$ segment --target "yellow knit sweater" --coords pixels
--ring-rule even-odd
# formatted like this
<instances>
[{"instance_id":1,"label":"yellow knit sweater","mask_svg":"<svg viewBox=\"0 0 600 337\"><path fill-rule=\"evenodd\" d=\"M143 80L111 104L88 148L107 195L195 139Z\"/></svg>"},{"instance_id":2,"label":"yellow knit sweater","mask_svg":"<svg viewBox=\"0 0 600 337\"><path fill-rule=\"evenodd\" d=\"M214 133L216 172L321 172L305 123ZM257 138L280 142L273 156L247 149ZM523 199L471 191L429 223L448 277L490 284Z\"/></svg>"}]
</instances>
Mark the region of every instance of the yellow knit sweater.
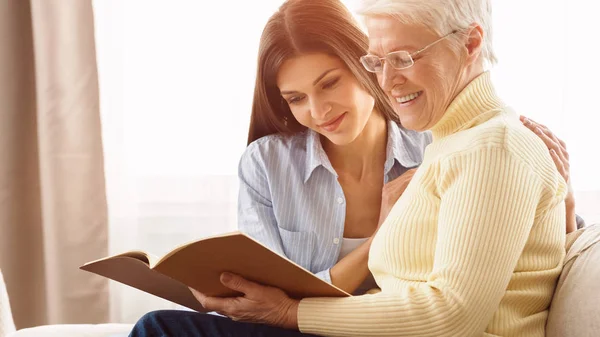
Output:
<instances>
[{"instance_id":1,"label":"yellow knit sweater","mask_svg":"<svg viewBox=\"0 0 600 337\"><path fill-rule=\"evenodd\" d=\"M381 293L347 298L310 298L301 301L298 314L299 326L302 332L331 336L529 336L544 336L547 312L564 257L566 183L558 173L543 142L520 123L517 116L496 97L488 72L471 82L454 100L442 118L432 130L433 142L426 149L423 163L375 237L370 250L369 267L381 289Z\"/></svg>"}]
</instances>

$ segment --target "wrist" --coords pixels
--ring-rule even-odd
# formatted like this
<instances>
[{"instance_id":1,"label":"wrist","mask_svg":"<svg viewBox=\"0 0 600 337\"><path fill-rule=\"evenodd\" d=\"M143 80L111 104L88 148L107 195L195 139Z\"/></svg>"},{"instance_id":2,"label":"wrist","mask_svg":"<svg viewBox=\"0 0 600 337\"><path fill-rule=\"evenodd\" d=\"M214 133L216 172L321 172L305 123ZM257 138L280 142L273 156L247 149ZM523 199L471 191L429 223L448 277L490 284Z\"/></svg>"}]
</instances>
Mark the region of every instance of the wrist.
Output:
<instances>
[{"instance_id":1,"label":"wrist","mask_svg":"<svg viewBox=\"0 0 600 337\"><path fill-rule=\"evenodd\" d=\"M290 305L288 305L286 312L286 317L285 322L283 327L287 329L294 330L299 330L298 321L298 310L300 301L298 300L290 299Z\"/></svg>"},{"instance_id":2,"label":"wrist","mask_svg":"<svg viewBox=\"0 0 600 337\"><path fill-rule=\"evenodd\" d=\"M575 217L575 202L574 198L567 198L565 201L565 205L567 217Z\"/></svg>"},{"instance_id":3,"label":"wrist","mask_svg":"<svg viewBox=\"0 0 600 337\"><path fill-rule=\"evenodd\" d=\"M574 198L568 198L565 200L565 204L567 211L573 211L575 207L575 202Z\"/></svg>"}]
</instances>

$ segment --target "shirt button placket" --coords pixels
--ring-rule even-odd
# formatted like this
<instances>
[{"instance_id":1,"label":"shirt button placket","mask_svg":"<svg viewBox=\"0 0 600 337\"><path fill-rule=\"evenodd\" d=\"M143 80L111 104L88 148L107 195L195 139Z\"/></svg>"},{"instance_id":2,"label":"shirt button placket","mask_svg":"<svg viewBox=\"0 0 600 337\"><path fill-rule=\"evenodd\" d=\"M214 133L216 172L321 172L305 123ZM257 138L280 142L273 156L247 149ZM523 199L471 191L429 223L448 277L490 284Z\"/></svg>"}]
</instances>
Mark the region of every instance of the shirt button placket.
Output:
<instances>
[{"instance_id":1,"label":"shirt button placket","mask_svg":"<svg viewBox=\"0 0 600 337\"><path fill-rule=\"evenodd\" d=\"M339 205L343 205L345 201L345 200L342 196L338 196L336 200ZM338 245L340 241L340 239L336 237L336 238L333 239L333 243L334 245Z\"/></svg>"}]
</instances>

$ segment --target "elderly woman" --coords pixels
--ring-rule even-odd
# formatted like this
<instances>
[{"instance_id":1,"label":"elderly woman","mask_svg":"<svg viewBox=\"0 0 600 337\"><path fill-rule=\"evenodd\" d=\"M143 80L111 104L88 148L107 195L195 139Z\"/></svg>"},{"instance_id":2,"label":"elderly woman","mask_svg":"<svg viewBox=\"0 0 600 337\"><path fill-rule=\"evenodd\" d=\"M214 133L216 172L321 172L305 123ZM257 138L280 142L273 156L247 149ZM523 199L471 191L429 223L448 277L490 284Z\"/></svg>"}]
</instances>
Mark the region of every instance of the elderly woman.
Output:
<instances>
[{"instance_id":1,"label":"elderly woman","mask_svg":"<svg viewBox=\"0 0 600 337\"><path fill-rule=\"evenodd\" d=\"M496 94L486 66L495 62L491 39L491 0L363 0L362 10L370 38L369 53L360 58L364 68L376 74L380 85L392 101L394 110L405 128L420 131L431 130L433 138L414 177L370 243L369 267L381 291L375 294L343 298L320 298L292 299L279 289L263 286L227 273L221 276L223 284L245 295L233 298L215 298L194 293L204 307L220 312L232 319L194 313L180 314L177 319L154 312L138 322L131 336L164 335L175 325L188 326L187 336L297 336L309 333L328 336L543 336L549 306L565 253L565 196L569 187L552 162L560 155L554 150L548 151L542 141L521 124L518 117Z\"/></svg>"}]
</instances>

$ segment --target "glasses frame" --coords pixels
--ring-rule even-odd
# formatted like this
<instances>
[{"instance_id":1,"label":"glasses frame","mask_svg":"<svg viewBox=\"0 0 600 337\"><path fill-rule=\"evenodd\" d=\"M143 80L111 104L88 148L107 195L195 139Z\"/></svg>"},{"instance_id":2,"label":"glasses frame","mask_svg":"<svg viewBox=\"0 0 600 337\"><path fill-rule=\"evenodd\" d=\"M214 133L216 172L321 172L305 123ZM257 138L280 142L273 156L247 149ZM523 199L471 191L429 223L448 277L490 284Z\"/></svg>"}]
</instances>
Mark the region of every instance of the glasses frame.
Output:
<instances>
[{"instance_id":1,"label":"glasses frame","mask_svg":"<svg viewBox=\"0 0 600 337\"><path fill-rule=\"evenodd\" d=\"M432 46L445 39L449 36L458 32L458 30L453 30L453 31L439 38L431 43L416 51L412 53L403 50L391 52L383 57L379 57L375 55L369 54L360 57L360 61L364 68L368 71L372 73L379 73L383 71L383 67L386 61L396 70L401 70L409 68L413 66L415 62L413 57L421 53ZM401 53L408 55L410 59L410 65L403 67L396 67L387 59L392 55L396 55ZM374 57L378 58L381 63L381 71L372 71L366 66L364 61L366 57Z\"/></svg>"}]
</instances>

